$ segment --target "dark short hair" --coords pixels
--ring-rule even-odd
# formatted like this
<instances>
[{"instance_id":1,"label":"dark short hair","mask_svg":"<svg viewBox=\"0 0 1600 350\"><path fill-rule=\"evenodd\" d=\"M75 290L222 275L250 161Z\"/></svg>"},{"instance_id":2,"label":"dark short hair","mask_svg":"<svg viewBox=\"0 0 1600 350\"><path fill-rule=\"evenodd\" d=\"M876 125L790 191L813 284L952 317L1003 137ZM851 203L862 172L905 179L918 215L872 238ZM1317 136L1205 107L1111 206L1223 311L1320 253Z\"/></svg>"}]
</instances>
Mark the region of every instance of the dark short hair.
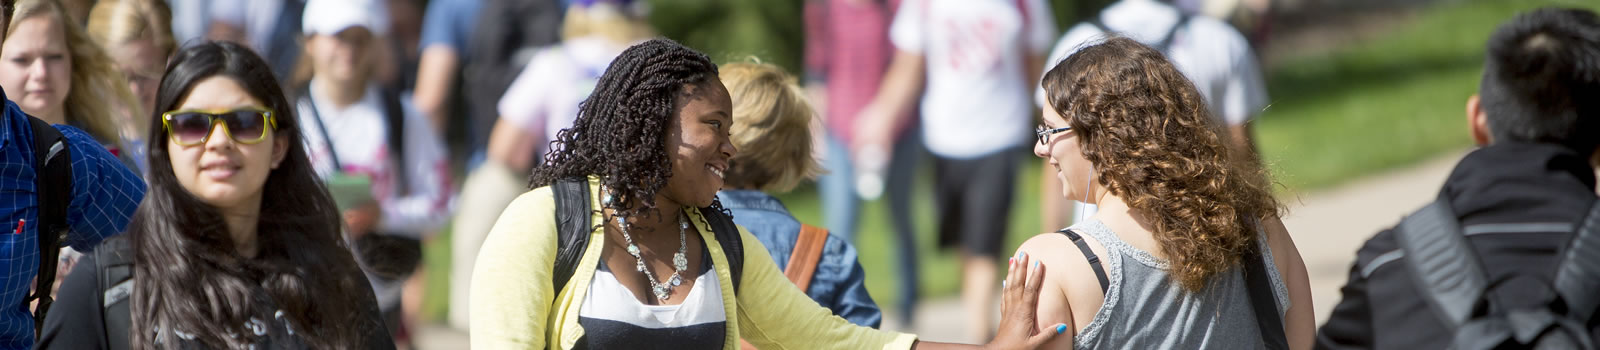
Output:
<instances>
[{"instance_id":1,"label":"dark short hair","mask_svg":"<svg viewBox=\"0 0 1600 350\"><path fill-rule=\"evenodd\" d=\"M1493 139L1500 141L1547 143L1565 145L1584 154L1590 154L1600 146L1600 122L1595 114L1600 113L1600 18L1591 10L1564 8L1544 8L1519 15L1499 27L1489 39L1484 74L1480 88L1481 104L1486 114Z\"/></svg>"}]
</instances>

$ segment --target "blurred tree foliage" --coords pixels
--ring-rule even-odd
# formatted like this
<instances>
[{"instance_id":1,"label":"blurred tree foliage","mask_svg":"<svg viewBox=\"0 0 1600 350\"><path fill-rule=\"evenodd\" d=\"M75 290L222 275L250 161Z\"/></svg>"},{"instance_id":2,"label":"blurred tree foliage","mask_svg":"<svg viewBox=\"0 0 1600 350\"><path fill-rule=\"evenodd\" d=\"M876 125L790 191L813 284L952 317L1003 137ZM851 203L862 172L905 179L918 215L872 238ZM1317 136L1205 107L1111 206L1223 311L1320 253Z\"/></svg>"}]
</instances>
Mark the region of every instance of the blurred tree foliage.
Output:
<instances>
[{"instance_id":1,"label":"blurred tree foliage","mask_svg":"<svg viewBox=\"0 0 1600 350\"><path fill-rule=\"evenodd\" d=\"M763 61L781 66L797 74L801 71L804 40L803 6L805 2L818 0L648 0L652 10L650 21L661 34L707 53L718 63L740 60L754 56ZM1055 15L1059 31L1095 13L1115 0L1048 0ZM949 1L978 1L974 0L944 0Z\"/></svg>"}]
</instances>

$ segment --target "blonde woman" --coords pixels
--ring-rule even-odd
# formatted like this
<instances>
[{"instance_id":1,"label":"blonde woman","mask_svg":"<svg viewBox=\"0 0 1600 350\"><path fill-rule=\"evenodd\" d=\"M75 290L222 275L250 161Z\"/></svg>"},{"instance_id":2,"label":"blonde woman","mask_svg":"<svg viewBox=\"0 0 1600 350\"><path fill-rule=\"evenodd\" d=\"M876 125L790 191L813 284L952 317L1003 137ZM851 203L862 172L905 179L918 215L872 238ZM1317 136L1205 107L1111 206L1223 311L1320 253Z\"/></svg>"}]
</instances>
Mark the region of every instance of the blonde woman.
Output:
<instances>
[{"instance_id":1,"label":"blonde woman","mask_svg":"<svg viewBox=\"0 0 1600 350\"><path fill-rule=\"evenodd\" d=\"M855 324L877 328L881 321L881 312L864 287L864 271L858 262L856 249L847 240L799 222L773 194L788 192L804 180L814 179L820 172L820 165L812 153L811 123L815 114L794 78L775 65L754 63L732 63L721 66L720 76L731 97L733 106L732 143L739 152L732 158L725 174L725 187L717 196L722 205L733 213L735 223L745 228L764 245L779 267L804 276L800 271L811 271L808 277L791 278L811 298L837 315Z\"/></svg>"},{"instance_id":2,"label":"blonde woman","mask_svg":"<svg viewBox=\"0 0 1600 350\"><path fill-rule=\"evenodd\" d=\"M67 124L83 129L122 158L127 159L114 115L121 106L134 106L136 102L109 56L78 26L74 25L62 5L55 0L21 0L16 3L15 13L0 56L0 84L26 113L54 124Z\"/></svg>"},{"instance_id":3,"label":"blonde woman","mask_svg":"<svg viewBox=\"0 0 1600 350\"><path fill-rule=\"evenodd\" d=\"M499 117L489 132L485 161L474 169L463 185L460 216L454 221L452 245L454 252L451 319L453 324L466 325L469 321L467 302L469 279L477 252L495 219L523 189L532 166L560 130L570 127L577 116L580 102L588 97L609 63L629 46L655 36L637 0L576 0L569 3L562 31L562 43L538 51L501 98L497 107Z\"/></svg>"},{"instance_id":4,"label":"blonde woman","mask_svg":"<svg viewBox=\"0 0 1600 350\"><path fill-rule=\"evenodd\" d=\"M104 48L126 80L128 88L138 100L139 105L117 114L125 119L119 120L121 135L128 146L127 152L140 153L143 149L143 137L148 127L148 116L152 113L158 86L163 76L167 60L175 51L177 46L171 27L171 11L164 0L102 0L95 5L90 15L88 26L88 35ZM139 154L131 154L141 174L147 173L148 167L144 157Z\"/></svg>"}]
</instances>

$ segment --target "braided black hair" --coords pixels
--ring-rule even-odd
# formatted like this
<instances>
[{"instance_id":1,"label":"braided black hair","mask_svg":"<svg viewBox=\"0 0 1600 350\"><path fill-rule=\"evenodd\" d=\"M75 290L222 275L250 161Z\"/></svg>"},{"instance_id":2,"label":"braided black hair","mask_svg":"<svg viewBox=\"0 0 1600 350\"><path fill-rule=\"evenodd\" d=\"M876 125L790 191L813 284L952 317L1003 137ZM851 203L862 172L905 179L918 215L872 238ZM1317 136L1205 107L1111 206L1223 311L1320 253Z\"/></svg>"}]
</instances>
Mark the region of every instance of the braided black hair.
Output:
<instances>
[{"instance_id":1,"label":"braided black hair","mask_svg":"<svg viewBox=\"0 0 1600 350\"><path fill-rule=\"evenodd\" d=\"M562 179L582 179L590 175L598 175L615 198L607 206L625 218L655 210L654 198L672 176L671 161L666 151L666 136L689 86L718 82L717 66L704 54L667 39L655 39L628 48L615 58L601 77L591 95L579 105L578 115L572 127L560 131L551 143L543 165L534 169L529 181L532 188L548 186ZM711 208L727 213L715 200Z\"/></svg>"}]
</instances>

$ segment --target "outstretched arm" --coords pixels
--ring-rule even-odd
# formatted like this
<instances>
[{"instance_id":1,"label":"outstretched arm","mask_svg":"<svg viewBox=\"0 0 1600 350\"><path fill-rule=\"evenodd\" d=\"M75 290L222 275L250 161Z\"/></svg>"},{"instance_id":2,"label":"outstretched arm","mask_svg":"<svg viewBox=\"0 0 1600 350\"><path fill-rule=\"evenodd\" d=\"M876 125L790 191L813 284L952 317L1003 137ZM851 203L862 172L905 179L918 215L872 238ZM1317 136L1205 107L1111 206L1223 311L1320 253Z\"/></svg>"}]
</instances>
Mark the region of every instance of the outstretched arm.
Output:
<instances>
[{"instance_id":1,"label":"outstretched arm","mask_svg":"<svg viewBox=\"0 0 1600 350\"><path fill-rule=\"evenodd\" d=\"M1037 304L1045 274L1045 266L1031 260L1025 255L1011 260L1002 290L1002 317L996 337L985 345L971 345L925 342L917 342L912 348L922 350L951 349L1037 349L1067 330L1067 324L1058 324L1043 330L1036 328Z\"/></svg>"}]
</instances>

